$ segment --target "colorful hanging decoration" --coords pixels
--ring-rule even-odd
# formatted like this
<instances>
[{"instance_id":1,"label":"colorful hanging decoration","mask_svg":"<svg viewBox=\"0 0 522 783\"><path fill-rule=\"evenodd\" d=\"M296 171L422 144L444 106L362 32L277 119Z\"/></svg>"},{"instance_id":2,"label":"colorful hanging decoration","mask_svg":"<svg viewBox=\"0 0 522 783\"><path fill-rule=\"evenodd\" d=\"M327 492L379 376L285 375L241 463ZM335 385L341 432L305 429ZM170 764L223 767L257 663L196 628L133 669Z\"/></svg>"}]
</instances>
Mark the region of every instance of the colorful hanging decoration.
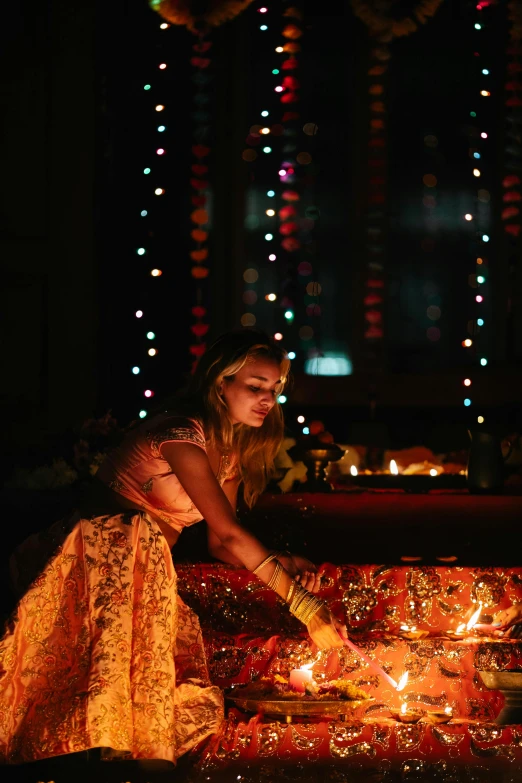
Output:
<instances>
[{"instance_id":1,"label":"colorful hanging decoration","mask_svg":"<svg viewBox=\"0 0 522 783\"><path fill-rule=\"evenodd\" d=\"M354 13L367 27L370 38L370 46L368 68L368 94L369 122L367 148L367 181L362 211L365 217L365 234L366 258L363 331L366 347L364 355L364 363L369 366L376 366L382 363L382 341L384 337L384 323L386 250L388 182L387 86L391 54L390 42L413 33L437 12L443 0L421 0L413 5L409 14L399 17L394 15L394 3L381 0L351 0L351 6Z\"/></svg>"},{"instance_id":2,"label":"colorful hanging decoration","mask_svg":"<svg viewBox=\"0 0 522 783\"><path fill-rule=\"evenodd\" d=\"M408 15L394 16L394 3L381 0L351 0L351 5L354 13L367 27L371 36L377 38L382 42L389 42L395 39L409 35L417 30L419 26L425 24L438 10L444 0L421 0L413 5Z\"/></svg>"},{"instance_id":3,"label":"colorful hanging decoration","mask_svg":"<svg viewBox=\"0 0 522 783\"><path fill-rule=\"evenodd\" d=\"M318 131L315 123L306 123L302 129L300 123L299 100L300 82L297 75L301 48L300 39L303 34L302 14L298 8L284 0L282 29L277 39L275 68L271 69L271 80L276 77L274 90L279 106L273 110L269 100L260 113L264 123L251 126L246 142L247 147L241 155L249 165L253 180L253 163L263 154L275 158L274 151L278 148L276 168L270 178L271 188L266 191L266 201L262 206L263 215L259 215L259 225L269 217L268 231L263 231L263 241L268 243L265 259L269 264L277 263L277 271L270 276L279 278L275 290L264 297L266 307L277 308L269 317L270 322L278 321L274 334L275 339L290 339L297 326L294 322L296 307L304 295L305 305L302 312L307 317L321 313L315 297L311 306L307 300L311 298L299 288L308 284L312 266L308 261L299 263L299 252L304 242L308 242L314 223L313 208L302 215L300 208L304 177L300 176L313 159L302 143ZM253 307L258 300L256 291L251 287L243 292L243 301L249 310L242 315L241 322L244 327L254 325L257 320ZM250 287L259 281L259 271L253 267L244 270L243 279ZM297 330L299 339L306 344L314 334L312 327L304 323ZM263 5L256 11L268 19L270 8ZM273 248L277 233L279 248ZM314 292L313 297L319 296L320 286ZM268 26L263 23L258 29L267 30ZM295 358L295 351L290 351L289 356ZM278 228L269 225L272 220Z\"/></svg>"},{"instance_id":4,"label":"colorful hanging decoration","mask_svg":"<svg viewBox=\"0 0 522 783\"><path fill-rule=\"evenodd\" d=\"M506 72L507 78L505 89L506 123L505 165L506 173L502 181L503 189L503 206L501 217L504 223L504 231L508 235L511 245L517 244L522 232L521 207L522 195L522 4L517 0L510 0L507 5L509 25Z\"/></svg>"},{"instance_id":5,"label":"colorful hanging decoration","mask_svg":"<svg viewBox=\"0 0 522 783\"><path fill-rule=\"evenodd\" d=\"M384 335L384 289L387 219L388 164L387 155L388 136L387 129L388 118L386 100L389 62L391 55L390 49L385 43L375 44L370 48L368 73L369 124L367 142L367 164L368 168L365 212L366 222L365 230L366 260L364 304L364 336L368 346L365 359L370 361L378 359L379 345Z\"/></svg>"},{"instance_id":6,"label":"colorful hanging decoration","mask_svg":"<svg viewBox=\"0 0 522 783\"><path fill-rule=\"evenodd\" d=\"M193 33L199 32L202 28L217 27L237 16L251 4L252 0L149 0L150 7L157 12L168 22L186 27Z\"/></svg>"}]
</instances>

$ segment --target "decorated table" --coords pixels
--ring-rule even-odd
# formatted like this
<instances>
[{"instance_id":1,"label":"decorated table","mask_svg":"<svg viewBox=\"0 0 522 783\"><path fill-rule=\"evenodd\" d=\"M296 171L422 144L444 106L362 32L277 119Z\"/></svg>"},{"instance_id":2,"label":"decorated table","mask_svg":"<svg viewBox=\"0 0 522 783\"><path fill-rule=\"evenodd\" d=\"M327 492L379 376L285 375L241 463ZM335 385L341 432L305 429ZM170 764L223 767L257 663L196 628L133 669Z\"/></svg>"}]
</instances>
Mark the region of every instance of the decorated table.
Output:
<instances>
[{"instance_id":1,"label":"decorated table","mask_svg":"<svg viewBox=\"0 0 522 783\"><path fill-rule=\"evenodd\" d=\"M522 642L503 639L488 626L494 612L522 598L522 568L403 565L325 565L322 593L338 616L346 618L352 641L366 658L349 648L317 653L283 603L246 570L218 564L177 565L180 592L184 600L197 611L202 624L211 676L233 699L228 701L227 719L220 734L198 751L192 774L195 780L270 781L276 773L280 780L367 780L522 780L522 726L495 724L504 703L502 692L485 686L480 672L502 672L522 667ZM346 715L303 715L291 718L238 708L237 696L245 684L278 677L286 682L293 671L311 663L314 682L325 685L340 678L365 690L371 699L346 709ZM387 681L397 682L406 672L409 680L401 692ZM415 722L402 722L415 712Z\"/></svg>"}]
</instances>

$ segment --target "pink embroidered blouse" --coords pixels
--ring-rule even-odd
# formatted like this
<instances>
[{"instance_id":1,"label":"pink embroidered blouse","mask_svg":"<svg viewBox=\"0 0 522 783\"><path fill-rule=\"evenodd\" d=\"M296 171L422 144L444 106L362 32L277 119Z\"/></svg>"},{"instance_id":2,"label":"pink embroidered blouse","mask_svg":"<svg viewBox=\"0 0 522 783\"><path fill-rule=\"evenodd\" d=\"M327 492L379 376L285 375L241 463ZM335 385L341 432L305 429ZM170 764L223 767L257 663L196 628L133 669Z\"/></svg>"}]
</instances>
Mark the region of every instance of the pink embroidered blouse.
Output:
<instances>
[{"instance_id":1,"label":"pink embroidered blouse","mask_svg":"<svg viewBox=\"0 0 522 783\"><path fill-rule=\"evenodd\" d=\"M152 513L178 532L202 519L202 515L192 502L161 452L163 443L183 441L194 444L206 451L205 435L201 423L195 419L163 413L128 433L119 447L108 453L97 473L97 477L113 490L128 499L138 508ZM234 477L237 472L228 455L222 455L217 478L220 484Z\"/></svg>"}]
</instances>

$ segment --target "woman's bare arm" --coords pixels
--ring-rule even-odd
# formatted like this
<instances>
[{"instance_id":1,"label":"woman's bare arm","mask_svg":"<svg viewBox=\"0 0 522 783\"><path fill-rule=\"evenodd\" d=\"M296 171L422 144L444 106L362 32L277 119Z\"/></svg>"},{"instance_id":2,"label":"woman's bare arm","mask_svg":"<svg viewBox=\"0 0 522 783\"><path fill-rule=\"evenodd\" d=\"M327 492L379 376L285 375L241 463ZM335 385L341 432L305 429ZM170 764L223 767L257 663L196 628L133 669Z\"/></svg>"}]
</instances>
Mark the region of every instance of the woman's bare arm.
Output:
<instances>
[{"instance_id":1,"label":"woman's bare arm","mask_svg":"<svg viewBox=\"0 0 522 783\"><path fill-rule=\"evenodd\" d=\"M213 557L223 562L235 565L242 565L241 561L236 557L223 545L221 541L211 528L207 526L207 543L209 554ZM238 477L225 482L222 486L222 490L229 501L234 515L237 507L237 501L238 489L242 479Z\"/></svg>"},{"instance_id":2,"label":"woman's bare arm","mask_svg":"<svg viewBox=\"0 0 522 783\"><path fill-rule=\"evenodd\" d=\"M183 442L166 442L161 447L162 453L185 490L206 521L208 526L226 549L230 551L247 569L253 570L268 556L269 550L254 536L239 523L230 502L217 481L207 456L204 451L194 444ZM268 581L274 568L270 563L265 569Z\"/></svg>"},{"instance_id":3,"label":"woman's bare arm","mask_svg":"<svg viewBox=\"0 0 522 783\"><path fill-rule=\"evenodd\" d=\"M254 536L240 525L228 499L217 481L205 452L193 443L168 442L162 445L162 454L169 463L181 484L206 521L209 527L225 547L247 568L253 572L269 554L269 550ZM345 633L345 627L332 616L325 604L311 619L307 625L308 631L319 648L339 647L343 644L340 633ZM275 591L285 600L293 580L288 572L283 569ZM276 566L272 560L259 571L258 576L263 582L268 583L274 573Z\"/></svg>"}]
</instances>

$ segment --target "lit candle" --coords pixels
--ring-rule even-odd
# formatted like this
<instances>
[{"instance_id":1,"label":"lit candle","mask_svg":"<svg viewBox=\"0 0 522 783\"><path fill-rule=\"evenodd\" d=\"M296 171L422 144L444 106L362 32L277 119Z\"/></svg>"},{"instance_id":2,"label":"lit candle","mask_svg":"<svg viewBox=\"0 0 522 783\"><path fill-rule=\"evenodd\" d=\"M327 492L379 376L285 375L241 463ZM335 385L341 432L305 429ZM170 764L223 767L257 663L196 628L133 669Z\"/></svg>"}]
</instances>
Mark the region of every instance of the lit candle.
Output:
<instances>
[{"instance_id":1,"label":"lit candle","mask_svg":"<svg viewBox=\"0 0 522 783\"><path fill-rule=\"evenodd\" d=\"M475 612L471 617L466 626L466 630L469 631L474 628L475 625L482 611L482 604L480 603L478 608Z\"/></svg>"},{"instance_id":2,"label":"lit candle","mask_svg":"<svg viewBox=\"0 0 522 783\"><path fill-rule=\"evenodd\" d=\"M354 477L356 477L358 475L358 471L356 466L355 465L351 465L350 470L350 474Z\"/></svg>"},{"instance_id":3,"label":"lit candle","mask_svg":"<svg viewBox=\"0 0 522 783\"><path fill-rule=\"evenodd\" d=\"M311 669L314 663L312 663L290 671L289 684L292 689L298 692L304 693L306 684L313 681Z\"/></svg>"},{"instance_id":4,"label":"lit candle","mask_svg":"<svg viewBox=\"0 0 522 783\"><path fill-rule=\"evenodd\" d=\"M398 475L399 473L398 467L396 461L392 459L390 462L389 467L390 473L393 475Z\"/></svg>"},{"instance_id":5,"label":"lit candle","mask_svg":"<svg viewBox=\"0 0 522 783\"><path fill-rule=\"evenodd\" d=\"M401 677L399 683L398 683L379 666L375 661L370 658L348 639L345 639L343 643L356 653L370 666L376 671L396 690L402 690L406 685L408 674L406 673Z\"/></svg>"}]
</instances>

